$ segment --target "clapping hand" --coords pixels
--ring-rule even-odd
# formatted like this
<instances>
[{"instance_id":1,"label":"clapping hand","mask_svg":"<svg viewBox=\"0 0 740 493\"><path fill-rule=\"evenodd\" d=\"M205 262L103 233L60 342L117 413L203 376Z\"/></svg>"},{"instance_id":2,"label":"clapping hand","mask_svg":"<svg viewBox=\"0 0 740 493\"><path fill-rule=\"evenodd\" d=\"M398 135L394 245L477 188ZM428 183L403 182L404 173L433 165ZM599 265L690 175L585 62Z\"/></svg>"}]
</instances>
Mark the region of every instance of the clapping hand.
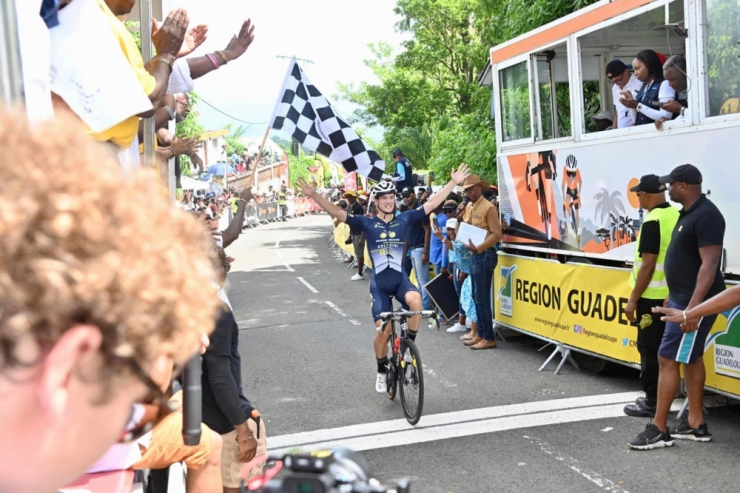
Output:
<instances>
[{"instance_id":1,"label":"clapping hand","mask_svg":"<svg viewBox=\"0 0 740 493\"><path fill-rule=\"evenodd\" d=\"M203 24L197 26L188 30L184 38L183 43L177 56L180 58L184 57L192 53L207 40L208 26Z\"/></svg>"},{"instance_id":2,"label":"clapping hand","mask_svg":"<svg viewBox=\"0 0 740 493\"><path fill-rule=\"evenodd\" d=\"M470 175L470 170L469 166L463 163L458 169L452 168L451 173L451 180L457 184L464 182L466 178Z\"/></svg>"},{"instance_id":3,"label":"clapping hand","mask_svg":"<svg viewBox=\"0 0 740 493\"><path fill-rule=\"evenodd\" d=\"M237 59L244 54L254 40L254 32L255 26L251 24L251 20L249 19L244 22L238 35L233 36L231 40L224 51L226 54L229 61Z\"/></svg>"},{"instance_id":4,"label":"clapping hand","mask_svg":"<svg viewBox=\"0 0 740 493\"><path fill-rule=\"evenodd\" d=\"M183 42L186 35L189 22L189 18L185 9L180 8L169 13L161 27L154 18L152 21L152 34L151 38L158 55L170 54L176 57L183 45Z\"/></svg>"}]
</instances>

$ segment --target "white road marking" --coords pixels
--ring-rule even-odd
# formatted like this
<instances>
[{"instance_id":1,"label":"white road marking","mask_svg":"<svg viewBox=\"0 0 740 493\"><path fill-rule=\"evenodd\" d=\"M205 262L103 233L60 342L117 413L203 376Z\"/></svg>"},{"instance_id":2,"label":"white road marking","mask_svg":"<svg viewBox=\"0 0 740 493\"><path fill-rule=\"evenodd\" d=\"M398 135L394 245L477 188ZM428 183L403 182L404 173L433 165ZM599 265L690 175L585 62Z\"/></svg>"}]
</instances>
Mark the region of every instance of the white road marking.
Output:
<instances>
[{"instance_id":1,"label":"white road marking","mask_svg":"<svg viewBox=\"0 0 740 493\"><path fill-rule=\"evenodd\" d=\"M281 241L285 240L285 239L303 229L302 227L288 232L279 239L275 244L275 251L278 258L282 261L286 268L290 272L296 272L288 263L284 258L282 254L279 249Z\"/></svg>"},{"instance_id":2,"label":"white road marking","mask_svg":"<svg viewBox=\"0 0 740 493\"><path fill-rule=\"evenodd\" d=\"M348 447L359 451L406 445L515 429L624 416L622 408L642 394L638 392L620 393L541 401L468 410L424 416L416 427L409 425L405 419L363 424L271 437L271 451L277 452L299 447L314 449L337 446Z\"/></svg>"},{"instance_id":3,"label":"white road marking","mask_svg":"<svg viewBox=\"0 0 740 493\"><path fill-rule=\"evenodd\" d=\"M447 388L456 387L457 385L446 380L440 377L437 372L429 367L425 364L422 364L423 372L431 377L436 379L443 385Z\"/></svg>"},{"instance_id":4,"label":"white road marking","mask_svg":"<svg viewBox=\"0 0 740 493\"><path fill-rule=\"evenodd\" d=\"M302 283L312 292L316 294L320 292L302 277L297 277L298 280Z\"/></svg>"},{"instance_id":5,"label":"white road marking","mask_svg":"<svg viewBox=\"0 0 740 493\"><path fill-rule=\"evenodd\" d=\"M337 305L330 301L325 301L325 305L326 304L334 310L340 315L343 317L348 319L353 325L357 326L361 325L361 323L353 319L349 318L347 314L342 311Z\"/></svg>"},{"instance_id":6,"label":"white road marking","mask_svg":"<svg viewBox=\"0 0 740 493\"><path fill-rule=\"evenodd\" d=\"M630 493L618 484L611 480L606 478L602 478L599 473L587 470L580 464L578 460L572 457L566 459L558 454L550 450L548 444L535 437L531 437L525 436L524 438L536 445L544 452L549 455L555 455L556 459L563 462L567 467L603 490L615 493Z\"/></svg>"}]
</instances>

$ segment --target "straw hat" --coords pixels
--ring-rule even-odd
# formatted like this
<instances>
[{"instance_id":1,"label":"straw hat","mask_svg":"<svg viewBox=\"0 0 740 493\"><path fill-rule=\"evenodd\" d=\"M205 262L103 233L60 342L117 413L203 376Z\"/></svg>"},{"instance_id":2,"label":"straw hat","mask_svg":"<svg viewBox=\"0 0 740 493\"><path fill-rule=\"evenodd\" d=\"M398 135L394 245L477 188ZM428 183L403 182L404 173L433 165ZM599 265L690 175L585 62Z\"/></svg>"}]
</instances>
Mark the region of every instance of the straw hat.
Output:
<instances>
[{"instance_id":1,"label":"straw hat","mask_svg":"<svg viewBox=\"0 0 740 493\"><path fill-rule=\"evenodd\" d=\"M490 187L490 185L487 181L483 180L482 181L478 175L469 175L461 187L465 190L472 188L474 186L480 185L482 189L486 189Z\"/></svg>"}]
</instances>

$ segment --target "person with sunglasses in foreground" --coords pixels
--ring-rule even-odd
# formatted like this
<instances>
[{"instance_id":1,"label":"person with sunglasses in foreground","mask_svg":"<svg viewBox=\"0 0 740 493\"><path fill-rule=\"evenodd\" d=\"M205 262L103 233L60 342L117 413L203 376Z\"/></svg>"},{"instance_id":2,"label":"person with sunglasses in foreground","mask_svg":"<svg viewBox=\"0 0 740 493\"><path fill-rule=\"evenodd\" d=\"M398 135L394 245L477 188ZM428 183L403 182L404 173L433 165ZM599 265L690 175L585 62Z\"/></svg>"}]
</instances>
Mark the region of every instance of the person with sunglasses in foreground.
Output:
<instances>
[{"instance_id":1,"label":"person with sunglasses in foreground","mask_svg":"<svg viewBox=\"0 0 740 493\"><path fill-rule=\"evenodd\" d=\"M0 328L0 437L0 492L31 493L56 491L75 480L112 445L136 435L127 431L135 402L154 404L158 416L170 406L153 380L196 354L214 325L213 321L219 305L216 291L202 291L215 277L206 253L212 242L200 224L168 199L152 169L138 170L125 174L107 148L90 140L79 123L64 117L30 129L22 113L0 112L0 172ZM131 207L146 202L147 207Z\"/></svg>"},{"instance_id":2,"label":"person with sunglasses in foreground","mask_svg":"<svg viewBox=\"0 0 740 493\"><path fill-rule=\"evenodd\" d=\"M381 182L372 189L372 201L377 205L377 215L371 218L349 214L315 191L316 187L301 179L297 182L304 195L311 198L335 219L362 230L372 262L370 290L373 299L372 312L377 332L374 343L374 347L377 365L376 392L385 393L387 389L386 378L388 360L387 356L388 346L387 342L390 335L390 323L383 329L380 313L393 311L391 296L395 296L405 310L422 311L422 300L419 291L410 281L408 275L403 268L404 247L410 223L426 221L426 217L441 205L457 184L461 183L470 175L469 166L461 164L460 169L451 169L451 179L446 186L435 194L420 208L396 214L396 187L390 182ZM409 319L409 338L414 342L421 322L421 315L415 315Z\"/></svg>"}]
</instances>

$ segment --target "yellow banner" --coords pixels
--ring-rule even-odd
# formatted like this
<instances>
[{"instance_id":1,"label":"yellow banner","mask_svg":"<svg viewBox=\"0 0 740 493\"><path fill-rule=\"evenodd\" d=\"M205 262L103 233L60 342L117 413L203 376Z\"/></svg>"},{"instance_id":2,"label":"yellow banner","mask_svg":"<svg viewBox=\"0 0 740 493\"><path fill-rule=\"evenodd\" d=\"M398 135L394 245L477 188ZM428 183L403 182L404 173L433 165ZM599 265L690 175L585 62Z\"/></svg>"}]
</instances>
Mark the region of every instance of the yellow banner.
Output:
<instances>
[{"instance_id":1,"label":"yellow banner","mask_svg":"<svg viewBox=\"0 0 740 493\"><path fill-rule=\"evenodd\" d=\"M596 267L584 264L562 264L555 261L500 255L495 277L498 289L495 306L497 320L521 330L578 348L621 361L639 364L640 358L636 346L637 328L629 324L623 311L631 291L627 283L629 271Z\"/></svg>"},{"instance_id":2,"label":"yellow banner","mask_svg":"<svg viewBox=\"0 0 740 493\"><path fill-rule=\"evenodd\" d=\"M494 277L497 288L495 306L496 320L523 331L616 360L639 364L640 358L636 346L637 328L629 324L623 312L631 291L628 285L630 270L605 268L584 264L564 264L554 261L501 254ZM740 397L740 306L733 310L719 315L706 342L704 358L706 370L706 386Z\"/></svg>"}]
</instances>

